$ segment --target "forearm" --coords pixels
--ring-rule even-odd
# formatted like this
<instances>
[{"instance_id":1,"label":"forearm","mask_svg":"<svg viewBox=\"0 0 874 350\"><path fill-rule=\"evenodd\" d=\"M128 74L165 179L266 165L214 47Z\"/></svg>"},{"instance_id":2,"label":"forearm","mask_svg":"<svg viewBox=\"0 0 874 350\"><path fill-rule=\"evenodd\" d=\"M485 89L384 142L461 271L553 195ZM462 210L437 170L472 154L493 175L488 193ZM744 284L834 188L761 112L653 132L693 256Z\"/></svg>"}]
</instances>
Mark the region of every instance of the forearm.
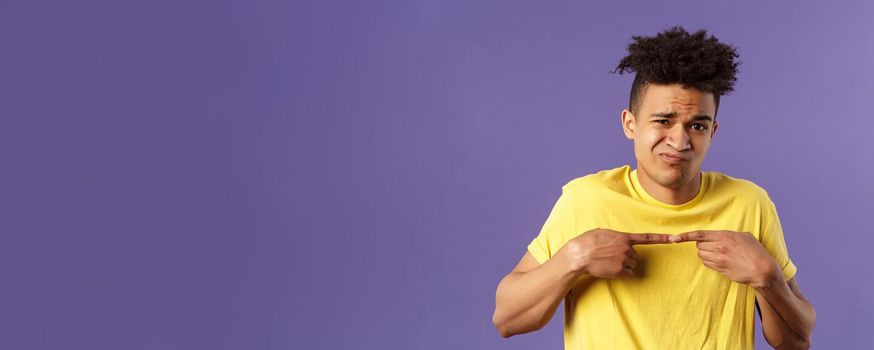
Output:
<instances>
[{"instance_id":1,"label":"forearm","mask_svg":"<svg viewBox=\"0 0 874 350\"><path fill-rule=\"evenodd\" d=\"M563 298L574 284L579 275L562 259L554 258L527 272L516 272L508 274L499 284L496 293L496 305L493 317L493 323L503 337L507 337L540 329L549 321Z\"/></svg>"},{"instance_id":2,"label":"forearm","mask_svg":"<svg viewBox=\"0 0 874 350\"><path fill-rule=\"evenodd\" d=\"M812 305L806 300L797 296L791 289L785 280L782 272L778 269L769 282L755 289L759 301L762 317L763 329L767 342L778 349L805 349L809 348L816 317L815 311Z\"/></svg>"}]
</instances>

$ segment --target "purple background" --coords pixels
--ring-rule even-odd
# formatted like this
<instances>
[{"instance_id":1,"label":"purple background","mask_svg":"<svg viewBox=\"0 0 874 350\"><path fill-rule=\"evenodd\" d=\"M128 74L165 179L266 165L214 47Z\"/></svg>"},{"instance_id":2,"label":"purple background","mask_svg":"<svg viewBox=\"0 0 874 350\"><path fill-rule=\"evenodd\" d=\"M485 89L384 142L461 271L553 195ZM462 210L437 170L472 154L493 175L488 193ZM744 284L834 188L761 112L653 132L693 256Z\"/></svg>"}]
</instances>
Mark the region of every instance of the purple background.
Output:
<instances>
[{"instance_id":1,"label":"purple background","mask_svg":"<svg viewBox=\"0 0 874 350\"><path fill-rule=\"evenodd\" d=\"M632 76L611 74L632 35L651 35L676 23L692 30L702 27L738 48L742 62L735 92L721 99L720 126L704 168L752 180L767 189L777 205L800 286L818 311L814 348L874 348L870 220L872 212L871 102L874 97L874 5L796 2L701 5L699 1L621 3L470 1L331 2L327 1L12 1L0 3L0 94L2 181L0 220L0 349L560 349L563 343L561 309L542 331L502 340L491 323L496 285L520 258L546 218L564 183L575 177L634 162L632 144L621 133L619 113L626 105Z\"/></svg>"}]
</instances>

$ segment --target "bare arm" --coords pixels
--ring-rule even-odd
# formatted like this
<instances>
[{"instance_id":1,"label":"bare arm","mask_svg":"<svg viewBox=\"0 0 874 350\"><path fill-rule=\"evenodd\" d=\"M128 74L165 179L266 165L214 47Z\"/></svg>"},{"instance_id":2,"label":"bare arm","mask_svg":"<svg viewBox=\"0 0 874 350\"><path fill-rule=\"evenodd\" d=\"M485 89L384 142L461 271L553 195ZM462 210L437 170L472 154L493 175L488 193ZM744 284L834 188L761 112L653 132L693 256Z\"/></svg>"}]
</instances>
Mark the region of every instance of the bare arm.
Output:
<instances>
[{"instance_id":1,"label":"bare arm","mask_svg":"<svg viewBox=\"0 0 874 350\"><path fill-rule=\"evenodd\" d=\"M527 251L515 269L500 282L496 292L496 305L493 317L493 323L503 337L539 330L548 323L563 298L574 285L579 276L585 275L589 278L616 278L633 276L638 256L632 246L638 244L668 244L670 235L664 234L631 234L604 229L593 229L577 236L561 247L552 258L541 264Z\"/></svg>"},{"instance_id":2,"label":"bare arm","mask_svg":"<svg viewBox=\"0 0 874 350\"><path fill-rule=\"evenodd\" d=\"M547 324L564 297L573 285L579 275L578 271L574 272L569 263L557 256L541 264L527 251L515 269L504 277L498 286L496 293L496 306L492 321L502 337L506 337L538 330Z\"/></svg>"},{"instance_id":3,"label":"bare arm","mask_svg":"<svg viewBox=\"0 0 874 350\"><path fill-rule=\"evenodd\" d=\"M699 230L680 234L678 242L696 241L699 255L705 266L721 273L735 282L746 284L754 288L762 319L763 332L768 343L778 349L806 349L810 347L812 332L815 324L816 314L812 305L802 296L794 278L787 281L780 267L776 261L758 240L751 233L718 230L712 231Z\"/></svg>"},{"instance_id":4,"label":"bare arm","mask_svg":"<svg viewBox=\"0 0 874 350\"><path fill-rule=\"evenodd\" d=\"M794 277L788 281L784 281L782 273L778 268L771 284L760 288L755 288L757 302L760 306L760 311L762 318L763 332L768 343L776 349L808 349L811 344L811 337L816 318L816 313L814 308L801 293Z\"/></svg>"}]
</instances>

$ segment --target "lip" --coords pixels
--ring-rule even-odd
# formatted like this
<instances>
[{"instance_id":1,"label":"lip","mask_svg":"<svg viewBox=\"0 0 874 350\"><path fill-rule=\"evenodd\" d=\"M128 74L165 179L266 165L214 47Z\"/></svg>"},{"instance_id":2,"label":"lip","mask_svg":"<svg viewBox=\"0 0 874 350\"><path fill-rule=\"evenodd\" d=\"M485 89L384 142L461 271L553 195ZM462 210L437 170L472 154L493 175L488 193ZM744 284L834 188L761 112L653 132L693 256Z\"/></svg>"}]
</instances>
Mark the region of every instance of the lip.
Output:
<instances>
[{"instance_id":1,"label":"lip","mask_svg":"<svg viewBox=\"0 0 874 350\"><path fill-rule=\"evenodd\" d=\"M669 164L677 164L688 161L686 160L689 160L683 157L663 153L658 156L665 162Z\"/></svg>"}]
</instances>

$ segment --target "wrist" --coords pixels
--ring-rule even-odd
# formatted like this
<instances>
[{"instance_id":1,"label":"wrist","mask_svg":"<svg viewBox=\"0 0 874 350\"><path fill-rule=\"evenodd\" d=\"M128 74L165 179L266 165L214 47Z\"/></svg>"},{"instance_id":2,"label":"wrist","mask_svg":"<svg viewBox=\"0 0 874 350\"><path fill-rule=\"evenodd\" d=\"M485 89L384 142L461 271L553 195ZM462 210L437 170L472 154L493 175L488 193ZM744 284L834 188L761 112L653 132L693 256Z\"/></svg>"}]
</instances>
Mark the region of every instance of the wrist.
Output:
<instances>
[{"instance_id":1,"label":"wrist","mask_svg":"<svg viewBox=\"0 0 874 350\"><path fill-rule=\"evenodd\" d=\"M569 248L562 252L559 257L565 272L577 276L584 274L586 271L588 264L581 249L575 246L568 247Z\"/></svg>"},{"instance_id":2,"label":"wrist","mask_svg":"<svg viewBox=\"0 0 874 350\"><path fill-rule=\"evenodd\" d=\"M773 286L777 283L783 282L783 275L780 268L774 259L769 256L767 258L763 259L757 264L758 268L758 276L752 286L757 289L767 289Z\"/></svg>"}]
</instances>

